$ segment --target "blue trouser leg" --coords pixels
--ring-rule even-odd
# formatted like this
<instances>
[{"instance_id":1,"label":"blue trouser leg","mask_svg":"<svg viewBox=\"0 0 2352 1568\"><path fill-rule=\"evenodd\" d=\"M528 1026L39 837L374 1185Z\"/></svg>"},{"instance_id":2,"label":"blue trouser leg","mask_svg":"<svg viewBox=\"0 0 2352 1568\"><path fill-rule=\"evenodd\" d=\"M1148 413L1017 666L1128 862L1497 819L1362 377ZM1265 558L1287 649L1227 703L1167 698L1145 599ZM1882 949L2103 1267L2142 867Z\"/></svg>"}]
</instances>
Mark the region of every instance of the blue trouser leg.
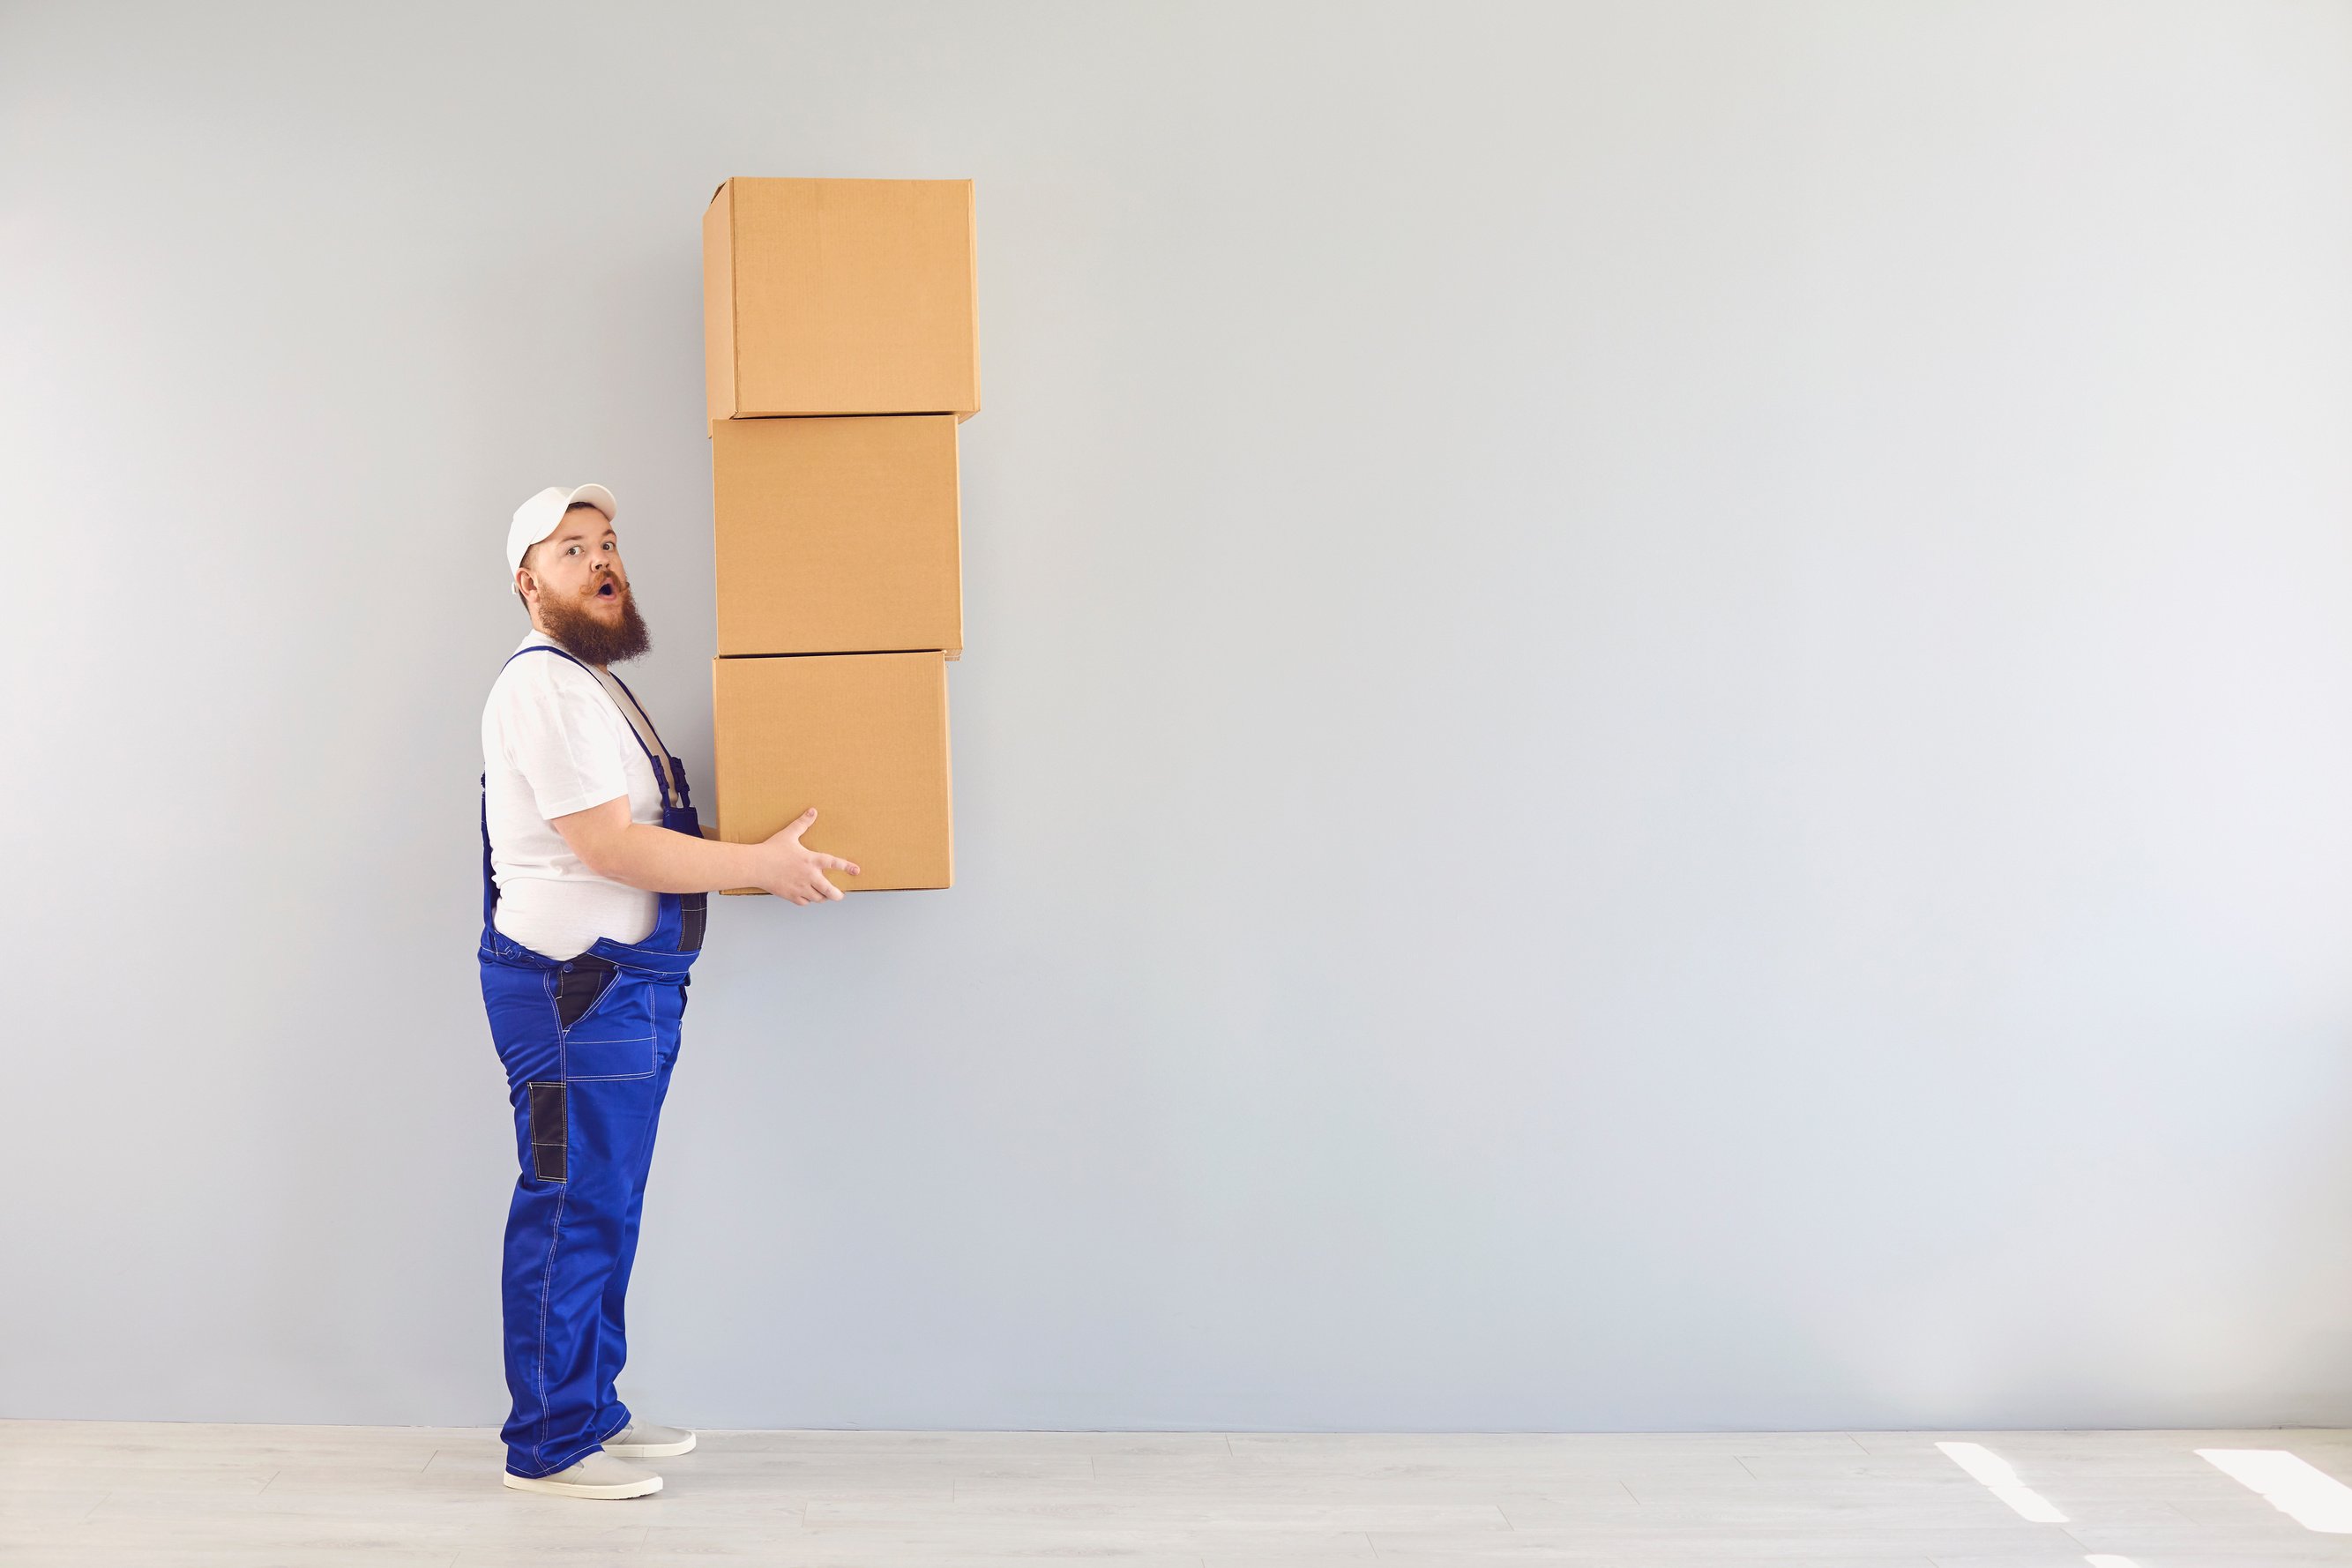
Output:
<instances>
[{"instance_id":1,"label":"blue trouser leg","mask_svg":"<svg viewBox=\"0 0 2352 1568\"><path fill-rule=\"evenodd\" d=\"M554 975L544 969L484 963L484 994L514 1107L520 1172L509 1212L503 1277L505 1361L513 1409L503 1430L511 1471L541 1476L573 1464L629 1419L611 1390L625 1350L619 1335L619 1310L658 1113L677 1040L674 985L620 972L588 1012L565 1028L556 1013Z\"/></svg>"},{"instance_id":2,"label":"blue trouser leg","mask_svg":"<svg viewBox=\"0 0 2352 1568\"><path fill-rule=\"evenodd\" d=\"M625 1300L635 1255L646 1186L661 1107L666 1096L679 1042L675 1017L662 1018L664 1008L676 994L655 993L657 1037L662 1042L655 1079L653 1107L640 1159L635 1163L634 1185L624 1223L620 1248L601 1301L601 1374L599 1431L608 1436L627 1424L630 1414L616 1395L615 1380L626 1359Z\"/></svg>"}]
</instances>

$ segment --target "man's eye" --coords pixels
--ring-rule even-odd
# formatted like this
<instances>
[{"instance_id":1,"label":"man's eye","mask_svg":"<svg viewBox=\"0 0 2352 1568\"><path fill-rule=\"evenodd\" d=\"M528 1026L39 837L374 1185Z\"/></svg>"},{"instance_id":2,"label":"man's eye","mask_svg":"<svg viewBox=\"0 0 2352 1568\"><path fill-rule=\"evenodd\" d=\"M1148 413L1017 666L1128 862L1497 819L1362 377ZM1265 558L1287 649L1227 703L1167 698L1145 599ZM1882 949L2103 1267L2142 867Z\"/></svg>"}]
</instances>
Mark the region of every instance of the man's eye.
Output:
<instances>
[{"instance_id":1,"label":"man's eye","mask_svg":"<svg viewBox=\"0 0 2352 1568\"><path fill-rule=\"evenodd\" d=\"M568 548L566 552L567 555L578 554L579 548L576 544Z\"/></svg>"}]
</instances>

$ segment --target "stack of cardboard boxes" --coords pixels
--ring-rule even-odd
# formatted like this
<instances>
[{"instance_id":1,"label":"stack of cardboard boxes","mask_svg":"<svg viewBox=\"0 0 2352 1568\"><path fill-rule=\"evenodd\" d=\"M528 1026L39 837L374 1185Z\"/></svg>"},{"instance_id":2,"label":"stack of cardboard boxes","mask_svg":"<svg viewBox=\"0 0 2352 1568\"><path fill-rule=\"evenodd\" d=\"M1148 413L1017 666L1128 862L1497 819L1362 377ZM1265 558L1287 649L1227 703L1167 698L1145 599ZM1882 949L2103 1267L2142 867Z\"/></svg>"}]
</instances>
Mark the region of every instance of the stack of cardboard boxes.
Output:
<instances>
[{"instance_id":1,"label":"stack of cardboard boxes","mask_svg":"<svg viewBox=\"0 0 2352 1568\"><path fill-rule=\"evenodd\" d=\"M974 290L974 210L970 181L733 178L719 187L704 217L706 348L715 506L718 649L713 669L718 832L727 841L757 842L816 805L821 818L803 842L861 865L862 876L835 878L845 889L947 888L952 877L945 662L962 652L957 426L979 408Z\"/></svg>"}]
</instances>

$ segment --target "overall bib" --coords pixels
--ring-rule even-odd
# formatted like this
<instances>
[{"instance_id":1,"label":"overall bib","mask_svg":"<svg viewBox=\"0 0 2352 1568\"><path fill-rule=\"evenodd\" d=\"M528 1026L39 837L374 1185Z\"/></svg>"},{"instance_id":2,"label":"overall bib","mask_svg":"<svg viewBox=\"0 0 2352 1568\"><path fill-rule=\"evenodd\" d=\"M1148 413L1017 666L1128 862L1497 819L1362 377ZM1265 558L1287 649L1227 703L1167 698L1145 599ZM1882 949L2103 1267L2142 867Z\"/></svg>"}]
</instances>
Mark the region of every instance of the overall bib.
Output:
<instances>
[{"instance_id":1,"label":"overall bib","mask_svg":"<svg viewBox=\"0 0 2352 1568\"><path fill-rule=\"evenodd\" d=\"M661 894L654 930L635 945L601 939L574 959L554 960L504 937L493 923L498 894L491 864L485 797L483 822L484 923L478 953L483 993L492 1035L508 1079L520 1171L505 1232L503 1279L504 1363L513 1409L502 1430L509 1472L536 1479L569 1468L631 1421L614 1387L625 1356L625 1302L658 1116L677 1055L689 971L703 941L706 894ZM664 788L663 827L700 837L681 763L673 756L657 757L637 738ZM533 645L509 658L542 653L582 663L558 647ZM615 678L642 719L645 710Z\"/></svg>"}]
</instances>

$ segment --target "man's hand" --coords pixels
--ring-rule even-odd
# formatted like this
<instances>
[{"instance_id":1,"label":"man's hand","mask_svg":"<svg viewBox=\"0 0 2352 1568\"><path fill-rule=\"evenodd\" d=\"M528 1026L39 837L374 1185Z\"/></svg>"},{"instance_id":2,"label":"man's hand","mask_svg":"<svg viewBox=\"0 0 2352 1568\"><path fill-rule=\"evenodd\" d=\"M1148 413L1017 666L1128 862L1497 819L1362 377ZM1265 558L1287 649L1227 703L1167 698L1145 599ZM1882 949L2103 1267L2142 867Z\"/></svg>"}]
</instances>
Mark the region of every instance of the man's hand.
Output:
<instances>
[{"instance_id":1,"label":"man's hand","mask_svg":"<svg viewBox=\"0 0 2352 1568\"><path fill-rule=\"evenodd\" d=\"M813 807L761 844L762 873L757 883L769 892L798 906L843 898L845 894L822 873L829 869L857 876L860 868L845 859L807 848L799 842L803 832L817 819L817 809Z\"/></svg>"}]
</instances>

